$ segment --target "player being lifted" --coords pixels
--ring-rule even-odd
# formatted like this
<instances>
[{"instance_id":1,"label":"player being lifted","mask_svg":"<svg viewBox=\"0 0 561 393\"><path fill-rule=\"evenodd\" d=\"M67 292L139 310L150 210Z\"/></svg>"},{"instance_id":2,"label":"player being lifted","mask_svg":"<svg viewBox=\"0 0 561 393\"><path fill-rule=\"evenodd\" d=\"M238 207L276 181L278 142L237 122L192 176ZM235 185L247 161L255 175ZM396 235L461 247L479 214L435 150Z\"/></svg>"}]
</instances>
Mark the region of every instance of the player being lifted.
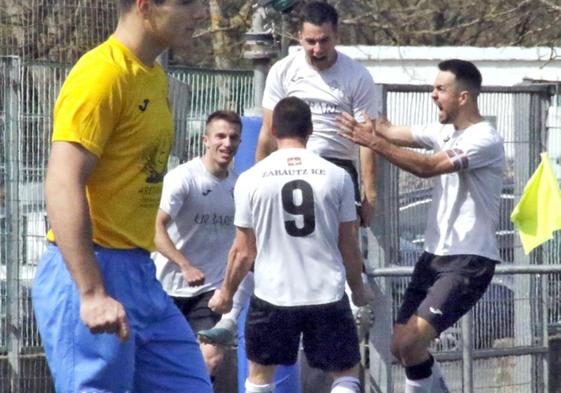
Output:
<instances>
[{"instance_id":1,"label":"player being lifted","mask_svg":"<svg viewBox=\"0 0 561 393\"><path fill-rule=\"evenodd\" d=\"M496 264L500 259L495 232L499 216L499 205L505 166L504 141L491 124L480 115L477 102L482 80L479 70L470 62L454 59L439 62L432 97L439 110L439 123L415 127L393 126L387 120L358 122L348 113L339 118L343 135L355 142L372 149L378 154L399 167L420 177L432 177L434 188L425 234L425 251L417 262L396 321L391 349L395 356L406 369L406 393L448 392L438 364L428 350L431 341L466 314L483 295L493 276ZM423 154L402 147L418 147L433 150L432 154Z\"/></svg>"}]
</instances>

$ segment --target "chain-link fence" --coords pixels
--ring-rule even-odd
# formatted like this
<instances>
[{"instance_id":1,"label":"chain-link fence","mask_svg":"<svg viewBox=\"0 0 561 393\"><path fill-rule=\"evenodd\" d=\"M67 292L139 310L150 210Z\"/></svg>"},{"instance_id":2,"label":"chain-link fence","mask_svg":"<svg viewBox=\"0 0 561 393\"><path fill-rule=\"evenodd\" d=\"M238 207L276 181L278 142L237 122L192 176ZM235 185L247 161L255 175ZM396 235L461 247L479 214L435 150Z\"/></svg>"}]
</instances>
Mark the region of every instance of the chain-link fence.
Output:
<instances>
[{"instance_id":1,"label":"chain-link fence","mask_svg":"<svg viewBox=\"0 0 561 393\"><path fill-rule=\"evenodd\" d=\"M42 188L52 126L52 109L61 85L71 65L84 53L106 39L114 30L117 20L116 0L32 0L28 1L0 0L0 392L48 392L52 389L32 314L30 289L37 262L44 250L47 225ZM243 115L244 108L253 107L253 73L243 71L220 71L197 69L171 69L170 74L170 92L176 123L175 143L170 160L170 167L200 154L202 150L202 135L206 116L216 109L232 109Z\"/></svg>"},{"instance_id":2,"label":"chain-link fence","mask_svg":"<svg viewBox=\"0 0 561 393\"><path fill-rule=\"evenodd\" d=\"M30 290L37 263L45 249L47 224L42 185L49 148L49 141L52 128L52 112L58 91L70 67L44 62L24 61L16 57L0 57L0 392L47 392L52 390L32 312ZM174 146L170 160L170 167L176 165L202 153L202 136L207 115L218 109L231 109L243 114L245 108L253 107L253 73L249 71L234 71L222 72L198 69L170 69L170 93L173 104L176 129Z\"/></svg>"},{"instance_id":3,"label":"chain-link fence","mask_svg":"<svg viewBox=\"0 0 561 393\"><path fill-rule=\"evenodd\" d=\"M0 0L0 55L15 55L25 60L46 60L57 63L72 64L82 54L104 40L115 29L117 18L115 0L31 0L27 1L13 0Z\"/></svg>"},{"instance_id":4,"label":"chain-link fence","mask_svg":"<svg viewBox=\"0 0 561 393\"><path fill-rule=\"evenodd\" d=\"M524 267L505 264L498 267L495 277L486 293L470 313L454 326L445 331L432 343L432 352L440 363L451 392L504 393L557 392L561 382L555 376L560 364L559 333L552 329L551 316L559 306L552 287L558 287L561 265L532 265ZM413 268L376 268L372 274L376 285L383 288L390 314L394 316L401 301ZM377 386L384 392L399 392L404 390L404 368L388 358L387 367L389 386L379 385L383 379L372 378L371 386ZM371 375L379 373L380 363L376 363ZM528 283L527 290L515 282ZM374 333L380 335L380 327L374 326ZM371 388L368 392L379 391ZM377 336L374 341L381 340Z\"/></svg>"}]
</instances>

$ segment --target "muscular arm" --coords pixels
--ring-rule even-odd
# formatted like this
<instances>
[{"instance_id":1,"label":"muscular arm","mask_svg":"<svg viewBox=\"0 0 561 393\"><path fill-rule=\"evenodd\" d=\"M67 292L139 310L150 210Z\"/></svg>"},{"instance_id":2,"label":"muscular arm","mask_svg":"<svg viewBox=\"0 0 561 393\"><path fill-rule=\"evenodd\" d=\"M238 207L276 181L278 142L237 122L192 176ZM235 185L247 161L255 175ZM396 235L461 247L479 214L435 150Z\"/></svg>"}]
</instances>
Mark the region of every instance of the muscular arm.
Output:
<instances>
[{"instance_id":1,"label":"muscular arm","mask_svg":"<svg viewBox=\"0 0 561 393\"><path fill-rule=\"evenodd\" d=\"M375 154L373 150L360 146L360 164L363 194L364 194L361 209L361 224L365 227L369 227L371 218L375 207L377 195L376 188L376 183L377 167Z\"/></svg>"},{"instance_id":2,"label":"muscular arm","mask_svg":"<svg viewBox=\"0 0 561 393\"><path fill-rule=\"evenodd\" d=\"M340 133L344 136L352 132L359 132L366 134L373 134L374 132L397 146L410 147L419 147L413 137L411 128L407 126L398 126L392 125L384 115L380 115L375 121L369 119L368 115L364 112L363 114L365 121L361 123L357 122L353 116L347 113L342 113L338 118L338 122ZM360 141L355 142L365 146Z\"/></svg>"},{"instance_id":3,"label":"muscular arm","mask_svg":"<svg viewBox=\"0 0 561 393\"><path fill-rule=\"evenodd\" d=\"M380 155L395 165L419 177L426 178L456 171L446 152L442 151L434 154L423 154L397 146L382 138L376 138L369 146Z\"/></svg>"},{"instance_id":4,"label":"muscular arm","mask_svg":"<svg viewBox=\"0 0 561 393\"><path fill-rule=\"evenodd\" d=\"M248 273L255 259L256 253L256 242L255 235L252 229L237 227L236 232L236 236L228 256L228 263L223 284L221 289L217 290L209 302L209 306L213 311L223 313L229 312L232 307L233 297L242 280Z\"/></svg>"},{"instance_id":5,"label":"muscular arm","mask_svg":"<svg viewBox=\"0 0 561 393\"><path fill-rule=\"evenodd\" d=\"M272 133L272 110L263 109L263 121L262 125L258 139L256 150L255 161L258 162L265 158L271 153L277 149L276 141Z\"/></svg>"},{"instance_id":6,"label":"muscular arm","mask_svg":"<svg viewBox=\"0 0 561 393\"><path fill-rule=\"evenodd\" d=\"M187 258L178 250L167 232L167 227L172 220L171 216L164 211L159 209L157 214L155 226L155 237L154 239L157 251L179 267L185 280L191 286L203 285L205 277L203 272L193 266Z\"/></svg>"},{"instance_id":7,"label":"muscular arm","mask_svg":"<svg viewBox=\"0 0 561 393\"><path fill-rule=\"evenodd\" d=\"M103 279L94 254L92 238L92 226L89 214L89 208L85 189L87 180L95 168L97 161L96 156L79 145L68 142L54 142L51 151L45 184L47 210L51 226L67 267L78 289L80 296L80 317L93 333L105 332L118 334L121 339L128 338L128 327L125 311L122 305L107 294L104 286Z\"/></svg>"},{"instance_id":8,"label":"muscular arm","mask_svg":"<svg viewBox=\"0 0 561 393\"><path fill-rule=\"evenodd\" d=\"M407 126L399 126L393 125L389 122L385 116L380 116L375 122L375 132L397 146L408 147L420 147L414 140L412 132L411 127Z\"/></svg>"},{"instance_id":9,"label":"muscular arm","mask_svg":"<svg viewBox=\"0 0 561 393\"><path fill-rule=\"evenodd\" d=\"M401 147L404 146L417 147L412 136L411 129L407 127L396 127L385 125L381 127L381 132L377 128L374 132L374 125L365 112L365 122L361 123L357 123L353 117L347 114L343 114L339 119L340 135L362 146L369 148L395 165L419 177L426 178L456 171L452 162L444 151L432 154L423 154ZM389 137L385 137L394 131L396 135Z\"/></svg>"},{"instance_id":10,"label":"muscular arm","mask_svg":"<svg viewBox=\"0 0 561 393\"><path fill-rule=\"evenodd\" d=\"M351 221L339 224L339 232L338 247L342 255L344 265L346 270L347 282L351 290L353 303L357 306L363 306L367 304L367 301L364 287L361 276L362 267L360 250L357 241L356 227L355 223Z\"/></svg>"}]
</instances>

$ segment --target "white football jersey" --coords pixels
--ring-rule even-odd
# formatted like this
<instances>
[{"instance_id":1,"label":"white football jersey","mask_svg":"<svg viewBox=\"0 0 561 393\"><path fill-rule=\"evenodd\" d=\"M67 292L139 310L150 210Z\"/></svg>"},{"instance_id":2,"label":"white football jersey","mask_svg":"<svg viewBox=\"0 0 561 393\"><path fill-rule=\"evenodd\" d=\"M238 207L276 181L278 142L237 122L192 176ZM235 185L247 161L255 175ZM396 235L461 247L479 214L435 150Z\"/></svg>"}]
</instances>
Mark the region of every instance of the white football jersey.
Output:
<instances>
[{"instance_id":1,"label":"white football jersey","mask_svg":"<svg viewBox=\"0 0 561 393\"><path fill-rule=\"evenodd\" d=\"M289 148L276 151L241 175L235 187L236 214L234 224L239 227L252 228L256 234L257 254L255 265L255 296L277 306L294 306L324 304L340 300L344 294L346 276L341 254L338 247L339 224L357 220L352 180L347 172L306 149Z\"/></svg>"},{"instance_id":2,"label":"white football jersey","mask_svg":"<svg viewBox=\"0 0 561 393\"><path fill-rule=\"evenodd\" d=\"M178 266L157 252L155 259L157 276L168 295L179 297L191 297L214 289L220 286L224 277L228 253L235 234L235 229L233 223L234 211L233 191L237 176L231 171L226 179L218 179L207 170L200 158L196 158L175 168L165 176L160 208L172 217L172 221L167 230L176 247L191 263L205 274L205 283L200 286L191 287L184 279Z\"/></svg>"},{"instance_id":3,"label":"white football jersey","mask_svg":"<svg viewBox=\"0 0 561 393\"><path fill-rule=\"evenodd\" d=\"M495 230L499 219L499 206L505 168L505 156L503 139L489 122L483 121L462 130L456 130L453 125L432 124L427 126L412 128L413 136L419 144L436 152L445 151L458 170L454 172L434 177L433 200L429 210L425 235L425 250L436 255L448 255L467 254L478 255L500 261Z\"/></svg>"},{"instance_id":4,"label":"white football jersey","mask_svg":"<svg viewBox=\"0 0 561 393\"><path fill-rule=\"evenodd\" d=\"M307 143L306 148L322 156L350 160L358 161L358 146L338 134L337 117L343 112L347 112L361 120L363 111L367 112L370 118L376 118L380 109L380 91L375 84L371 76L364 66L337 51L337 60L332 66L325 70L319 71L313 68L306 60L304 51L301 50L276 62L269 71L264 92L262 106L266 109L273 110L275 105L282 99L289 96L297 97L305 101L311 109L313 125L313 132Z\"/></svg>"}]
</instances>

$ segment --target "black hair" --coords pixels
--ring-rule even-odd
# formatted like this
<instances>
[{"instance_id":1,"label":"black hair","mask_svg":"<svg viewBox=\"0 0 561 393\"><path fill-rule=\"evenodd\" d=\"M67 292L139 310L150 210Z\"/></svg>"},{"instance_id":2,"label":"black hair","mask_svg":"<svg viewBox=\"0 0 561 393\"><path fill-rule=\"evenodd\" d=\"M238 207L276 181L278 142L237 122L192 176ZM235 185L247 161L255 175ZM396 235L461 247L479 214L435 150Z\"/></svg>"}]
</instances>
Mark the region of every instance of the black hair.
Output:
<instances>
[{"instance_id":1,"label":"black hair","mask_svg":"<svg viewBox=\"0 0 561 393\"><path fill-rule=\"evenodd\" d=\"M206 120L207 131L208 133L208 126L212 121L219 120L223 120L231 124L234 124L238 126L241 134L242 124L240 116L236 112L228 110L217 110L209 115Z\"/></svg>"},{"instance_id":2,"label":"black hair","mask_svg":"<svg viewBox=\"0 0 561 393\"><path fill-rule=\"evenodd\" d=\"M311 111L308 105L302 100L296 97L286 97L277 103L273 111L272 126L276 133L276 137L280 139L285 138L297 138L306 139L311 132L313 128L311 116Z\"/></svg>"},{"instance_id":3,"label":"black hair","mask_svg":"<svg viewBox=\"0 0 561 393\"><path fill-rule=\"evenodd\" d=\"M462 89L469 91L473 97L477 97L480 91L482 82L482 77L480 72L474 64L468 61L457 59L451 59L440 62L437 67L442 71L448 71L455 75L456 81Z\"/></svg>"},{"instance_id":4,"label":"black hair","mask_svg":"<svg viewBox=\"0 0 561 393\"><path fill-rule=\"evenodd\" d=\"M338 25L338 16L337 12L334 7L329 4L325 2L319 1L313 1L305 5L301 11L300 16L300 28L302 28L303 24L307 22L317 26L321 26L325 23L331 23L335 31Z\"/></svg>"}]
</instances>

